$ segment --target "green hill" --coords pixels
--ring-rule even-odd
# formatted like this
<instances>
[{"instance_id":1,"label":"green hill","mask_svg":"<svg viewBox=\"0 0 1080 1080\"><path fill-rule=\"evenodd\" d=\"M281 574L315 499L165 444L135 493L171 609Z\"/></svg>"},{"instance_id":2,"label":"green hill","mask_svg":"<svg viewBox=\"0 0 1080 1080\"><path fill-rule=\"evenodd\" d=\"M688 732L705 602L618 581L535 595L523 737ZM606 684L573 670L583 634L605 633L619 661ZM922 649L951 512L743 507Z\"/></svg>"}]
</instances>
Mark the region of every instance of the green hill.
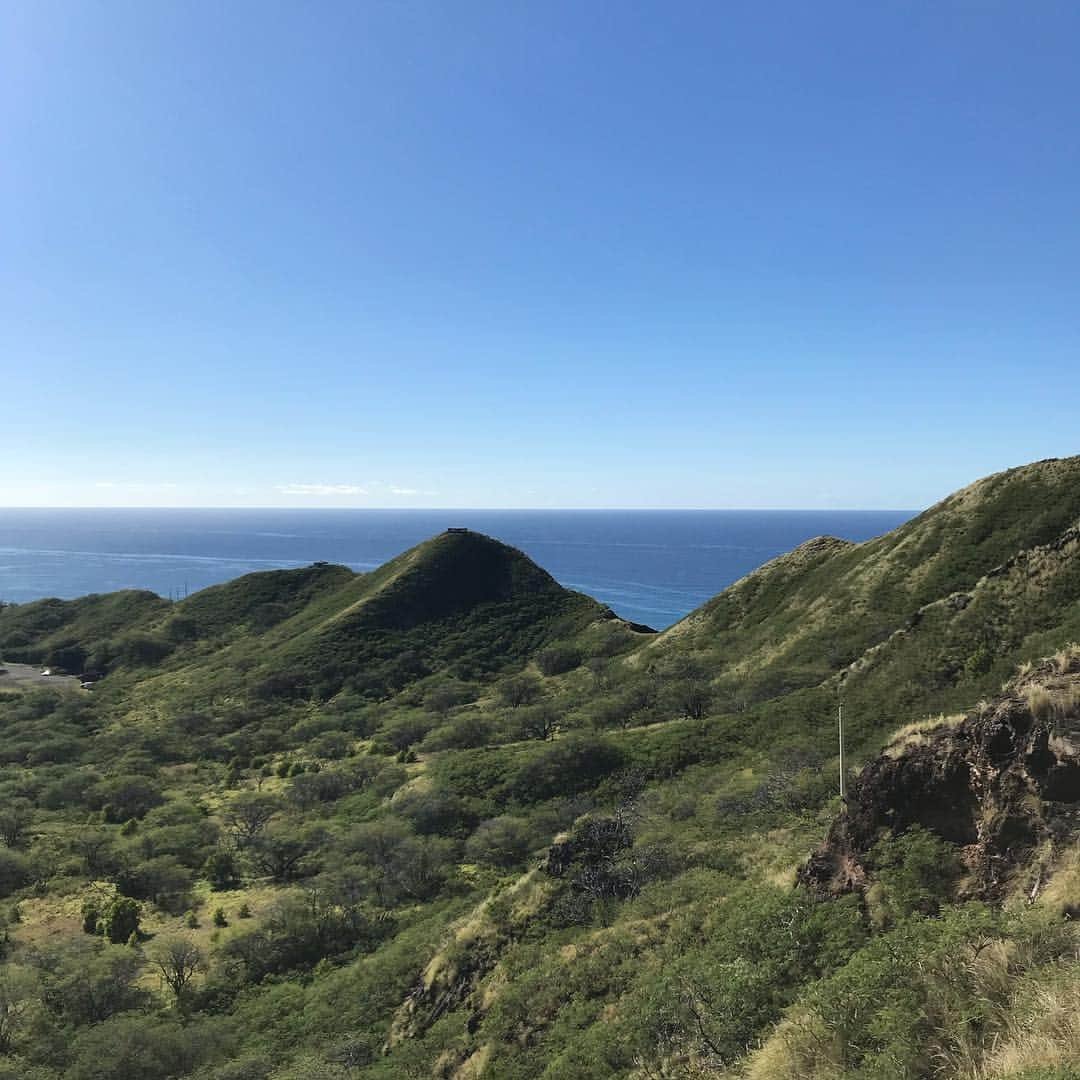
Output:
<instances>
[{"instance_id":1,"label":"green hill","mask_svg":"<svg viewBox=\"0 0 1080 1080\"><path fill-rule=\"evenodd\" d=\"M473 532L438 535L367 575L327 565L249 575L171 605L146 593L45 602L0 610L0 643L7 658L46 659L77 648L108 672L93 693L49 689L0 692L0 896L6 909L0 982L0 1080L388 1080L411 1076L463 1080L754 1077L1069 1080L1080 1057L1080 744L1080 497L1080 458L1038 463L977 482L892 533L860 545L823 537L765 565L659 636L621 621L596 601L564 589L520 552ZM837 799L836 705L849 717L850 801Z\"/></svg>"},{"instance_id":2,"label":"green hill","mask_svg":"<svg viewBox=\"0 0 1080 1080\"><path fill-rule=\"evenodd\" d=\"M807 687L843 688L846 696L890 723L918 710L950 708L998 685L1019 664L1080 636L1080 571L1075 557L1080 523L1080 457L1041 462L988 477L954 494L891 533L858 545L828 537L812 540L744 578L651 642L646 651L696 656L710 670L722 706L741 710Z\"/></svg>"},{"instance_id":3,"label":"green hill","mask_svg":"<svg viewBox=\"0 0 1080 1080\"><path fill-rule=\"evenodd\" d=\"M74 674L84 669L102 667L112 655L131 643L127 635L135 634L162 616L169 606L162 598L150 592L129 590L110 594L96 594L73 600L48 599L21 605L0 606L0 657L14 662L47 663Z\"/></svg>"}]
</instances>

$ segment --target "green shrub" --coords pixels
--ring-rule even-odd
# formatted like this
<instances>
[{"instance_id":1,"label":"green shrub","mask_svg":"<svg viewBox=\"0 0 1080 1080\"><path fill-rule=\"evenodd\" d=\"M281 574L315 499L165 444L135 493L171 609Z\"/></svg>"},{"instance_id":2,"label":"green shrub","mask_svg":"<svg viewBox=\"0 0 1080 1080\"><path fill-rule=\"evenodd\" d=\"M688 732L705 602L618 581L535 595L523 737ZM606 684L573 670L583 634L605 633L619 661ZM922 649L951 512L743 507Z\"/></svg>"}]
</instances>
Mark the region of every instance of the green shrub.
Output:
<instances>
[{"instance_id":1,"label":"green shrub","mask_svg":"<svg viewBox=\"0 0 1080 1080\"><path fill-rule=\"evenodd\" d=\"M542 650L536 655L535 661L540 671L546 676L555 676L572 670L578 667L582 661L582 653L576 646L564 643L559 643Z\"/></svg>"},{"instance_id":2,"label":"green shrub","mask_svg":"<svg viewBox=\"0 0 1080 1080\"><path fill-rule=\"evenodd\" d=\"M82 917L82 927L84 932L88 934L96 934L99 929L99 909L96 903L90 900L88 900L83 903L81 911Z\"/></svg>"},{"instance_id":3,"label":"green shrub","mask_svg":"<svg viewBox=\"0 0 1080 1080\"><path fill-rule=\"evenodd\" d=\"M102 930L107 939L115 944L127 943L132 936L138 934L140 919L140 906L135 900L127 897L116 897L104 910L102 921Z\"/></svg>"},{"instance_id":4,"label":"green shrub","mask_svg":"<svg viewBox=\"0 0 1080 1080\"><path fill-rule=\"evenodd\" d=\"M29 883L33 875L30 861L23 853L4 847L0 847L0 898L8 896Z\"/></svg>"},{"instance_id":5,"label":"green shrub","mask_svg":"<svg viewBox=\"0 0 1080 1080\"><path fill-rule=\"evenodd\" d=\"M898 922L911 914L934 915L949 901L961 864L955 848L917 824L899 837L888 837L878 842L870 853L869 864L875 872L878 886L872 899L882 903L887 921Z\"/></svg>"},{"instance_id":6,"label":"green shrub","mask_svg":"<svg viewBox=\"0 0 1080 1080\"><path fill-rule=\"evenodd\" d=\"M471 860L502 868L507 868L520 864L528 854L531 844L531 839L526 824L520 819L505 814L481 823L466 842L466 855Z\"/></svg>"},{"instance_id":7,"label":"green shrub","mask_svg":"<svg viewBox=\"0 0 1080 1080\"><path fill-rule=\"evenodd\" d=\"M218 849L209 856L204 864L203 871L213 890L220 891L230 888L237 881L238 871L236 857L232 851L225 849Z\"/></svg>"}]
</instances>

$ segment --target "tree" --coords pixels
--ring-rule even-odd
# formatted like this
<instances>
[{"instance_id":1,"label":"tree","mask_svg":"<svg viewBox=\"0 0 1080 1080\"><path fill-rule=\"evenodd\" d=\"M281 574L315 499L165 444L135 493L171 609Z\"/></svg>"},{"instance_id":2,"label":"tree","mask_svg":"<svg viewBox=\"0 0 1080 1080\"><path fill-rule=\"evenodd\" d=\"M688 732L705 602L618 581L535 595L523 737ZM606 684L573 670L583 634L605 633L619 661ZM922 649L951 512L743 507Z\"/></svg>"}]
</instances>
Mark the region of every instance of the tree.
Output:
<instances>
[{"instance_id":1,"label":"tree","mask_svg":"<svg viewBox=\"0 0 1080 1080\"><path fill-rule=\"evenodd\" d=\"M77 834L70 842L72 850L82 858L87 874L93 878L108 871L113 863L113 857L111 837L107 831L99 829L88 829Z\"/></svg>"},{"instance_id":2,"label":"tree","mask_svg":"<svg viewBox=\"0 0 1080 1080\"><path fill-rule=\"evenodd\" d=\"M0 969L0 1054L6 1054L10 1052L19 1036L30 1020L32 1012L38 1005L37 980L31 969L14 965L7 965Z\"/></svg>"},{"instance_id":3,"label":"tree","mask_svg":"<svg viewBox=\"0 0 1080 1080\"><path fill-rule=\"evenodd\" d=\"M120 893L136 899L150 900L160 908L174 913L187 907L192 881L191 872L170 855L164 855L142 861L134 862L122 868L116 875L116 883Z\"/></svg>"},{"instance_id":4,"label":"tree","mask_svg":"<svg viewBox=\"0 0 1080 1080\"><path fill-rule=\"evenodd\" d=\"M83 931L88 934L96 934L98 930L99 919L100 913L98 905L92 900L85 900L81 909Z\"/></svg>"},{"instance_id":5,"label":"tree","mask_svg":"<svg viewBox=\"0 0 1080 1080\"><path fill-rule=\"evenodd\" d=\"M669 694L675 708L680 715L692 720L701 720L707 716L713 697L711 688L705 680L691 677L679 680L670 687Z\"/></svg>"},{"instance_id":6,"label":"tree","mask_svg":"<svg viewBox=\"0 0 1080 1080\"><path fill-rule=\"evenodd\" d=\"M158 788L145 777L137 774L128 774L104 781L96 785L88 794L91 805L102 809L107 821L119 824L133 818L140 819L150 810L164 802L164 797Z\"/></svg>"},{"instance_id":7,"label":"tree","mask_svg":"<svg viewBox=\"0 0 1080 1080\"><path fill-rule=\"evenodd\" d=\"M935 915L951 897L953 886L960 872L961 863L954 847L919 825L915 825L899 837L888 836L880 840L870 852L869 862L877 877L877 887L871 890L871 897L883 905L885 921L899 921L910 914Z\"/></svg>"},{"instance_id":8,"label":"tree","mask_svg":"<svg viewBox=\"0 0 1080 1080\"><path fill-rule=\"evenodd\" d=\"M457 682L448 682L439 685L429 690L424 699L425 706L434 713L445 718L451 709L475 699L475 692L465 684Z\"/></svg>"},{"instance_id":9,"label":"tree","mask_svg":"<svg viewBox=\"0 0 1080 1080\"><path fill-rule=\"evenodd\" d=\"M500 701L511 708L516 708L533 702L540 696L542 689L540 682L535 676L520 674L503 680L499 685L497 690Z\"/></svg>"},{"instance_id":10,"label":"tree","mask_svg":"<svg viewBox=\"0 0 1080 1080\"><path fill-rule=\"evenodd\" d=\"M526 825L519 819L507 814L482 822L466 843L466 855L473 860L504 868L516 865L524 860L530 848L530 840Z\"/></svg>"},{"instance_id":11,"label":"tree","mask_svg":"<svg viewBox=\"0 0 1080 1080\"><path fill-rule=\"evenodd\" d=\"M538 740L548 740L553 738L558 730L560 715L556 707L550 703L541 703L522 710L513 726L515 734L521 739Z\"/></svg>"},{"instance_id":12,"label":"tree","mask_svg":"<svg viewBox=\"0 0 1080 1080\"><path fill-rule=\"evenodd\" d=\"M396 717L384 725L378 736L379 741L387 743L394 751L403 751L422 740L430 728L432 722L426 714L418 712L409 712Z\"/></svg>"},{"instance_id":13,"label":"tree","mask_svg":"<svg viewBox=\"0 0 1080 1080\"><path fill-rule=\"evenodd\" d=\"M274 816L282 808L280 802L272 796L253 793L242 793L232 800L225 811L223 817L226 828L231 832L236 848L242 850L249 846L262 832Z\"/></svg>"},{"instance_id":14,"label":"tree","mask_svg":"<svg viewBox=\"0 0 1080 1080\"><path fill-rule=\"evenodd\" d=\"M491 741L492 729L492 722L479 712L464 712L432 732L424 740L424 750L437 750L470 748L482 746Z\"/></svg>"},{"instance_id":15,"label":"tree","mask_svg":"<svg viewBox=\"0 0 1080 1080\"><path fill-rule=\"evenodd\" d=\"M7 801L0 809L0 838L9 847L15 847L20 845L24 839L34 819L34 809L32 804L28 799L16 798Z\"/></svg>"},{"instance_id":16,"label":"tree","mask_svg":"<svg viewBox=\"0 0 1080 1080\"><path fill-rule=\"evenodd\" d=\"M204 958L198 946L190 938L175 936L156 944L150 952L151 962L175 996L178 1004L182 1004L185 995L185 991L193 977L204 968Z\"/></svg>"},{"instance_id":17,"label":"tree","mask_svg":"<svg viewBox=\"0 0 1080 1080\"><path fill-rule=\"evenodd\" d=\"M220 891L230 888L238 879L238 870L234 853L225 849L219 849L211 854L207 859L203 869L204 874L214 891Z\"/></svg>"},{"instance_id":18,"label":"tree","mask_svg":"<svg viewBox=\"0 0 1080 1080\"><path fill-rule=\"evenodd\" d=\"M257 869L269 876L276 882L283 883L304 875L307 871L309 861L318 849L316 839L312 834L286 831L281 829L263 831L248 848L248 856Z\"/></svg>"},{"instance_id":19,"label":"tree","mask_svg":"<svg viewBox=\"0 0 1080 1080\"><path fill-rule=\"evenodd\" d=\"M577 668L581 664L582 656L580 651L576 646L566 643L558 643L543 650L536 655L536 662L538 667L544 675L549 676L559 675Z\"/></svg>"},{"instance_id":20,"label":"tree","mask_svg":"<svg viewBox=\"0 0 1080 1080\"><path fill-rule=\"evenodd\" d=\"M84 943L73 944L44 955L41 961L46 1000L50 1009L60 1013L67 1022L78 1026L100 1023L116 1013L141 1007L148 995L136 984L141 968L141 960L135 951L84 939Z\"/></svg>"},{"instance_id":21,"label":"tree","mask_svg":"<svg viewBox=\"0 0 1080 1080\"><path fill-rule=\"evenodd\" d=\"M24 854L7 848L0 850L0 897L6 897L25 885L31 880L32 874L31 865Z\"/></svg>"},{"instance_id":22,"label":"tree","mask_svg":"<svg viewBox=\"0 0 1080 1080\"><path fill-rule=\"evenodd\" d=\"M346 841L346 849L355 853L361 863L371 869L371 885L380 903L386 905L393 904L403 896L419 900L425 899L437 892L445 879L454 845L452 841L439 837L417 837L401 820L385 818L358 826L352 831Z\"/></svg>"},{"instance_id":23,"label":"tree","mask_svg":"<svg viewBox=\"0 0 1080 1080\"><path fill-rule=\"evenodd\" d=\"M104 910L102 922L103 932L109 941L118 944L126 943L133 934L138 934L140 917L140 907L136 901L127 897L116 897Z\"/></svg>"},{"instance_id":24,"label":"tree","mask_svg":"<svg viewBox=\"0 0 1080 1080\"><path fill-rule=\"evenodd\" d=\"M103 1023L94 1025L77 1034L70 1048L71 1061L64 1073L65 1080L166 1080L189 1074L206 1061L227 1056L232 1048L224 1039L220 1028L211 1022L194 1020L182 1025L175 1019L135 1013L115 1015Z\"/></svg>"}]
</instances>

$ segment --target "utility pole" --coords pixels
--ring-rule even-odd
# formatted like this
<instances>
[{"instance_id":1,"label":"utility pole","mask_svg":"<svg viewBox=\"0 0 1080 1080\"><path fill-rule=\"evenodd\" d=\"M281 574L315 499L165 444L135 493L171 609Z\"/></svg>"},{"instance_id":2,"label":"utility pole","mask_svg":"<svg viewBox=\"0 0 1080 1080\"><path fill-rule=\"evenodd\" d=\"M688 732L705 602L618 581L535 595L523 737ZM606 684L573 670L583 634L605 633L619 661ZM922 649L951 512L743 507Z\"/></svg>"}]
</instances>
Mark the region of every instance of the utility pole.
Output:
<instances>
[{"instance_id":1,"label":"utility pole","mask_svg":"<svg viewBox=\"0 0 1080 1080\"><path fill-rule=\"evenodd\" d=\"M839 748L839 790L841 800L846 802L845 765L844 746L843 719L843 706L841 701L838 705L838 726Z\"/></svg>"}]
</instances>

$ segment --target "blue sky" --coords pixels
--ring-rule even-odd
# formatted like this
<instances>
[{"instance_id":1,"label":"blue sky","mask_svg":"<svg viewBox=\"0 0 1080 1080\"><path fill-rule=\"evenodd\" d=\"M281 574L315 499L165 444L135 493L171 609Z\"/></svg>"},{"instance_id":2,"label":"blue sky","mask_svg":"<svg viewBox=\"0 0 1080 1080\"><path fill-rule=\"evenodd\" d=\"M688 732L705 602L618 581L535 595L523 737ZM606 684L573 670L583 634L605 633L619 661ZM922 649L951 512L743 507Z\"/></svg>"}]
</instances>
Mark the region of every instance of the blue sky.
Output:
<instances>
[{"instance_id":1,"label":"blue sky","mask_svg":"<svg viewBox=\"0 0 1080 1080\"><path fill-rule=\"evenodd\" d=\"M921 507L980 475L1029 460L1079 452L1080 68L1080 6L1074 3L645 3L586 0L334 3L7 0L0 10L0 505Z\"/></svg>"}]
</instances>

